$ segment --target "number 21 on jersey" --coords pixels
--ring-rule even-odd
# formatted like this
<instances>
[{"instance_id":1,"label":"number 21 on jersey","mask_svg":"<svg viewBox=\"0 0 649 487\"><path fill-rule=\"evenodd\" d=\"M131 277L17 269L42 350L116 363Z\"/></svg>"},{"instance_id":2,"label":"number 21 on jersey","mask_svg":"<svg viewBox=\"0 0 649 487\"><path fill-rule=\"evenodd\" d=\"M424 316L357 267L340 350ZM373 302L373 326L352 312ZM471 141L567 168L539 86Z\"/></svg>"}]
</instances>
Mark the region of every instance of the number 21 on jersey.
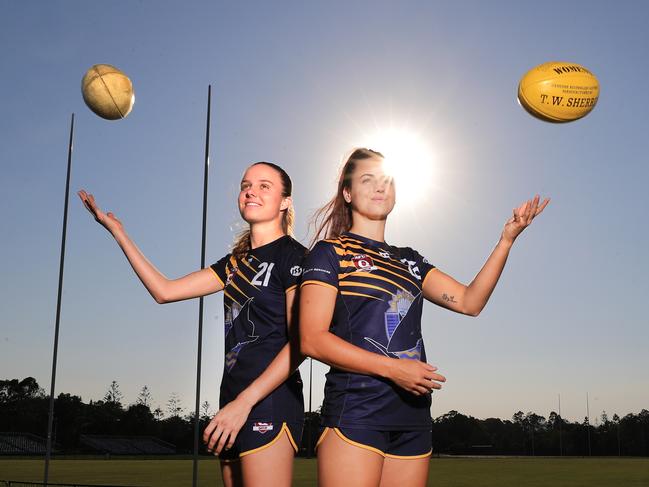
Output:
<instances>
[{"instance_id":1,"label":"number 21 on jersey","mask_svg":"<svg viewBox=\"0 0 649 487\"><path fill-rule=\"evenodd\" d=\"M268 286L269 281L273 267L274 267L274 263L261 262L259 266L259 270L260 269L251 282L253 285Z\"/></svg>"}]
</instances>

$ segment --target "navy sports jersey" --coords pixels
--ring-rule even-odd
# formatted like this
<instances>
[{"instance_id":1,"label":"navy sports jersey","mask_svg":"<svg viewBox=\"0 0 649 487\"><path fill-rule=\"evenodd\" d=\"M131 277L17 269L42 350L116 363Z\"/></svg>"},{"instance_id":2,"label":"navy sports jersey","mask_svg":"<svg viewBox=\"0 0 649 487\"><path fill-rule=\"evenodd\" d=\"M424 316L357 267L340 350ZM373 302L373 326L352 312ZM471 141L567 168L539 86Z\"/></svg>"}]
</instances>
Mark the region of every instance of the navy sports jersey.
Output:
<instances>
[{"instance_id":1,"label":"navy sports jersey","mask_svg":"<svg viewBox=\"0 0 649 487\"><path fill-rule=\"evenodd\" d=\"M220 391L220 408L228 403L263 373L289 339L286 312L286 292L295 289L302 272L302 262L306 252L306 248L289 236L284 236L274 241L249 251L243 259L235 259L230 253L210 267L224 286L225 336L225 366ZM304 414L301 378L296 370L287 380L254 407L248 417L248 421L281 422L302 421Z\"/></svg>"},{"instance_id":2,"label":"navy sports jersey","mask_svg":"<svg viewBox=\"0 0 649 487\"><path fill-rule=\"evenodd\" d=\"M360 348L397 359L410 359L426 361L423 339L421 333L421 315L423 306L422 285L429 272L435 268L412 248L399 248L347 232L337 238L318 242L305 261L302 285L310 283L334 287L338 292L330 332ZM422 430L431 428L430 395L415 396L388 380L377 377L348 372L332 367L327 375L322 415L324 426L384 430Z\"/></svg>"}]
</instances>

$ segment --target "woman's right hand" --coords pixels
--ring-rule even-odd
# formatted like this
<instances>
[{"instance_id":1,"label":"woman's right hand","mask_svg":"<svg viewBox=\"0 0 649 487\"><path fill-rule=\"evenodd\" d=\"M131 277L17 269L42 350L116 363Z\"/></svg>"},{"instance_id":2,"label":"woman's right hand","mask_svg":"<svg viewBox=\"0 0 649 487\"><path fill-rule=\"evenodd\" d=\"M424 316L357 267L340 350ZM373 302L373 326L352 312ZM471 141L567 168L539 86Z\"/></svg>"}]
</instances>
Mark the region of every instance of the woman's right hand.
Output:
<instances>
[{"instance_id":1,"label":"woman's right hand","mask_svg":"<svg viewBox=\"0 0 649 487\"><path fill-rule=\"evenodd\" d=\"M103 226L112 234L123 228L122 223L116 218L112 212L104 213L96 203L93 195L88 193L84 190L81 190L77 193L88 211L94 216L95 220Z\"/></svg>"},{"instance_id":2,"label":"woman's right hand","mask_svg":"<svg viewBox=\"0 0 649 487\"><path fill-rule=\"evenodd\" d=\"M446 378L440 374L435 373L438 368L422 361L411 359L391 359L388 378L403 389L416 395L422 395L431 393L435 389L441 389L442 385L439 382L445 382Z\"/></svg>"}]
</instances>

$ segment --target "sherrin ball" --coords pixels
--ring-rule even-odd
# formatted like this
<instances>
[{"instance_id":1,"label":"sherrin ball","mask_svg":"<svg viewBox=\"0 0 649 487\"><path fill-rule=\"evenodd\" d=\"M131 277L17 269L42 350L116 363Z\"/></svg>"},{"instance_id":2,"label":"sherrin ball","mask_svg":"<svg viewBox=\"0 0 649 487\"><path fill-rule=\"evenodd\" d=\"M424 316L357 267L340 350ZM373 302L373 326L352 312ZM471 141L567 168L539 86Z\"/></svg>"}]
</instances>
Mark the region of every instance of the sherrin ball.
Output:
<instances>
[{"instance_id":1,"label":"sherrin ball","mask_svg":"<svg viewBox=\"0 0 649 487\"><path fill-rule=\"evenodd\" d=\"M558 123L569 122L582 118L592 111L597 102L599 95L599 82L593 73L581 65L567 62L548 62L535 67L526 73L520 81L518 88L518 99L522 107L532 115L544 121Z\"/></svg>"},{"instance_id":2,"label":"sherrin ball","mask_svg":"<svg viewBox=\"0 0 649 487\"><path fill-rule=\"evenodd\" d=\"M97 115L108 120L116 120L124 118L130 113L134 103L134 94L132 82L122 71L112 65L104 64L95 64L84 75L81 86L84 102Z\"/></svg>"}]
</instances>

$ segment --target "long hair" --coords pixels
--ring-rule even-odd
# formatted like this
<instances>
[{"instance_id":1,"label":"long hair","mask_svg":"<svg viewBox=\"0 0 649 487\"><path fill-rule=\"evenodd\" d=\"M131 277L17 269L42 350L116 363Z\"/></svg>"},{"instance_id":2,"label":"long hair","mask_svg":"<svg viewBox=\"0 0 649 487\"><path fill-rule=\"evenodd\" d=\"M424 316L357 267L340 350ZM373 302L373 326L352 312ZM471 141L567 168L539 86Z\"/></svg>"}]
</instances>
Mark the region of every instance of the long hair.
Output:
<instances>
[{"instance_id":1,"label":"long hair","mask_svg":"<svg viewBox=\"0 0 649 487\"><path fill-rule=\"evenodd\" d=\"M236 238L232 248L232 253L235 258L240 259L244 257L250 250L250 227L248 224L248 228L242 231ZM282 182L282 197L285 198L292 195L292 182L289 176L284 169L277 165L269 162L262 161L252 164L250 167L262 164L269 166L279 174ZM282 229L284 234L292 236L294 228L294 210L292 205L283 211L282 222Z\"/></svg>"},{"instance_id":2,"label":"long hair","mask_svg":"<svg viewBox=\"0 0 649 487\"><path fill-rule=\"evenodd\" d=\"M312 246L319 240L325 238L335 238L339 236L350 229L352 225L352 216L351 205L344 200L343 189L351 189L352 179L358 161L377 157L382 159L385 157L379 152L365 148L356 148L350 155L343 166L340 175L337 187L337 191L330 201L314 213L311 223L315 229L314 236L310 246Z\"/></svg>"}]
</instances>

